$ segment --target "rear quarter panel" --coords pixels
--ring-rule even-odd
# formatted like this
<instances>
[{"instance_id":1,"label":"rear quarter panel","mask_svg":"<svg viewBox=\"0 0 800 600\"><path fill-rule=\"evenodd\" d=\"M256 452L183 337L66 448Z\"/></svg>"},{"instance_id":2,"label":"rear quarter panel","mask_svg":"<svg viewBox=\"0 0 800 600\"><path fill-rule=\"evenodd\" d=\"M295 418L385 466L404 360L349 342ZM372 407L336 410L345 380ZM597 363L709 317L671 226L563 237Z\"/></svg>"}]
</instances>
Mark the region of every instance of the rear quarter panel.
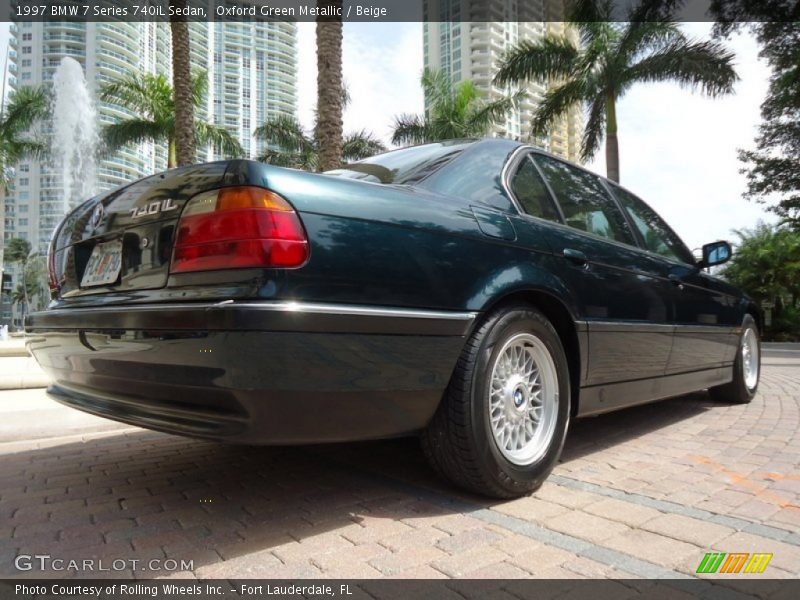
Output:
<instances>
[{"instance_id":1,"label":"rear quarter panel","mask_svg":"<svg viewBox=\"0 0 800 600\"><path fill-rule=\"evenodd\" d=\"M450 197L417 187L391 186L353 181L337 177L281 172L268 177L267 186L285 196L299 212L311 243L311 258L304 268L286 271L279 294L303 300L460 310L483 310L498 297L522 289L548 288L563 289L552 273L550 248L543 237L512 228L512 239L491 238L479 225L469 200ZM479 206L480 212L495 211L502 220L512 216L487 206Z\"/></svg>"}]
</instances>

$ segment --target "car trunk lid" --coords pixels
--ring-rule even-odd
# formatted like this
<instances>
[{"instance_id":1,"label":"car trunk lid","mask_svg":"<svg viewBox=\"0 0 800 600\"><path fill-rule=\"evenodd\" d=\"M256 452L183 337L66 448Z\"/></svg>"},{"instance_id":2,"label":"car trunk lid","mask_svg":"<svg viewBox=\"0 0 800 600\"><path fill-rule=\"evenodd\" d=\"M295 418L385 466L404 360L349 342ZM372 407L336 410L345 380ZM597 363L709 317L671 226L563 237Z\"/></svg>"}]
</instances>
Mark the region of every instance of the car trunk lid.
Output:
<instances>
[{"instance_id":1,"label":"car trunk lid","mask_svg":"<svg viewBox=\"0 0 800 600\"><path fill-rule=\"evenodd\" d=\"M227 162L218 162L171 170L146 178L92 199L77 207L62 223L52 241L50 255L50 272L51 284L63 298L112 292L122 293L163 287L167 283L176 228L183 207L190 198L201 192L224 185Z\"/></svg>"}]
</instances>

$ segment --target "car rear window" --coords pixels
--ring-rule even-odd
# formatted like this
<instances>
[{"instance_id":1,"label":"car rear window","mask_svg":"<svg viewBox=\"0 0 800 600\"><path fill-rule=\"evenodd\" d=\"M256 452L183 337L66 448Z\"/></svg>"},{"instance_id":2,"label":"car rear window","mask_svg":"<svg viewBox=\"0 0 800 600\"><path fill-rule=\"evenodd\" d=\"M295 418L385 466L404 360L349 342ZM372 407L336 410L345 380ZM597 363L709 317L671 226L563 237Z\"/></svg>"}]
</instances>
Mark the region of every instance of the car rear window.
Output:
<instances>
[{"instance_id":1,"label":"car rear window","mask_svg":"<svg viewBox=\"0 0 800 600\"><path fill-rule=\"evenodd\" d=\"M412 184L422 180L439 169L463 151L472 142L460 140L428 144L393 151L378 155L346 165L342 168L326 172L326 174L387 184Z\"/></svg>"}]
</instances>

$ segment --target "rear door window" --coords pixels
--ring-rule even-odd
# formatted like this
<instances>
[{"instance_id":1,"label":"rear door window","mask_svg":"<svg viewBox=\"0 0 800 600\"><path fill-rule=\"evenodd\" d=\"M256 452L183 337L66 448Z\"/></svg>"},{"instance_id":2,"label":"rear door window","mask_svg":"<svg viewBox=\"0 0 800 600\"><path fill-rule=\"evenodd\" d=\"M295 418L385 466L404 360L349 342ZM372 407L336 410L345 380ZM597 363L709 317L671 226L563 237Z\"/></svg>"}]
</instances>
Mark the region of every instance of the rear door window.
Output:
<instances>
[{"instance_id":1,"label":"rear door window","mask_svg":"<svg viewBox=\"0 0 800 600\"><path fill-rule=\"evenodd\" d=\"M608 194L597 177L559 160L543 155L536 155L535 160L542 170L554 193L564 215L566 224L576 229L615 241L635 246L636 242L624 216L613 199Z\"/></svg>"},{"instance_id":2,"label":"rear door window","mask_svg":"<svg viewBox=\"0 0 800 600\"><path fill-rule=\"evenodd\" d=\"M510 182L510 188L516 199L526 214L536 217L556 222L561 222L560 216L549 192L530 156L526 156L518 166Z\"/></svg>"}]
</instances>

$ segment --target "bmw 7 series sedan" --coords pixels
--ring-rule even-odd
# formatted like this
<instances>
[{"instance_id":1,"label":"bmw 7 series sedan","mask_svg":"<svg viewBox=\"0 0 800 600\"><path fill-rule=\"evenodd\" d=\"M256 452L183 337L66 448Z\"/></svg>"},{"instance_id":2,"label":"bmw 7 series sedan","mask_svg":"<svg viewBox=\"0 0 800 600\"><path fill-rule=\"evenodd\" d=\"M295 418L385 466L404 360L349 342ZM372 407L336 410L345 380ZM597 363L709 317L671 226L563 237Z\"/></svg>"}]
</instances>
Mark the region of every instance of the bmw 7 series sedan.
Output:
<instances>
[{"instance_id":1,"label":"bmw 7 series sedan","mask_svg":"<svg viewBox=\"0 0 800 600\"><path fill-rule=\"evenodd\" d=\"M700 390L728 403L746 403L753 398L759 381L761 312L751 299L707 270L731 258L727 242L707 243L699 260L655 211L629 190L536 148L503 139L445 141L392 151L319 175L243 160L230 160L169 170L95 197L75 208L56 229L48 256L52 304L26 320L27 346L53 381L48 393L66 406L163 432L245 444L305 444L419 435L432 467L455 484L492 497L514 497L537 489L558 461L570 420Z\"/></svg>"}]
</instances>

